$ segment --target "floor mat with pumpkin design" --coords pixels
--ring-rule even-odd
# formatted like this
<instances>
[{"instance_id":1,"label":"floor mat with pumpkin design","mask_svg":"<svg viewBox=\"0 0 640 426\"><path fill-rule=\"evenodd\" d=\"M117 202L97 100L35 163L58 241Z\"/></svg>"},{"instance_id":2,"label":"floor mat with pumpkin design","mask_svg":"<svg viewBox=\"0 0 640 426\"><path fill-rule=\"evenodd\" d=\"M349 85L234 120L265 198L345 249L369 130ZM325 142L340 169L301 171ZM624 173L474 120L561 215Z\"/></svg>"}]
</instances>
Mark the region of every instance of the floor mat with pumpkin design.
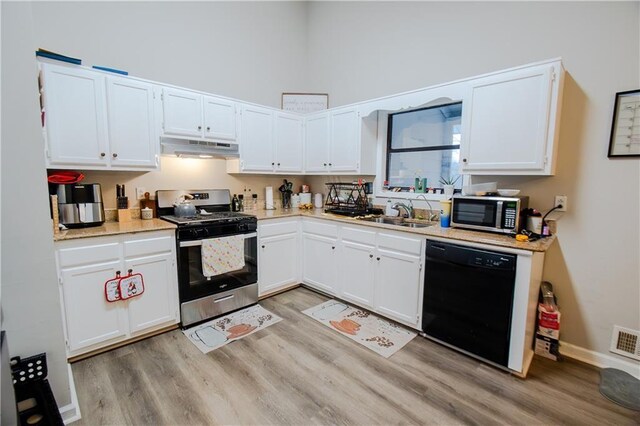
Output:
<instances>
[{"instance_id":1,"label":"floor mat with pumpkin design","mask_svg":"<svg viewBox=\"0 0 640 426\"><path fill-rule=\"evenodd\" d=\"M223 346L229 343L254 333L278 322L283 319L260 306L258 304L209 321L183 331L184 335L203 353L207 353Z\"/></svg>"},{"instance_id":2,"label":"floor mat with pumpkin design","mask_svg":"<svg viewBox=\"0 0 640 426\"><path fill-rule=\"evenodd\" d=\"M301 312L312 318L381 355L386 358L394 354L415 337L418 334L401 326L377 316L365 310L353 307L336 300L330 300Z\"/></svg>"}]
</instances>

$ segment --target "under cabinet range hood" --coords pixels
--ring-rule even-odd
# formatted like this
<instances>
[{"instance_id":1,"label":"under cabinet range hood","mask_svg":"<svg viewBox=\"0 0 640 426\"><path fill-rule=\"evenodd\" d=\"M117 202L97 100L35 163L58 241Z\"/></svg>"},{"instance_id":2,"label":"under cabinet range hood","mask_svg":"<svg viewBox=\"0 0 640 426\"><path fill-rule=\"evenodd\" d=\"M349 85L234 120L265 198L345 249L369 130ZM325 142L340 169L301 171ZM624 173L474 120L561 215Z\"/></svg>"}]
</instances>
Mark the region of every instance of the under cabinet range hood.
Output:
<instances>
[{"instance_id":1,"label":"under cabinet range hood","mask_svg":"<svg viewBox=\"0 0 640 426\"><path fill-rule=\"evenodd\" d=\"M171 156L194 158L235 158L239 157L239 149L237 143L214 142L191 140L185 140L170 138L161 138L161 154Z\"/></svg>"}]
</instances>

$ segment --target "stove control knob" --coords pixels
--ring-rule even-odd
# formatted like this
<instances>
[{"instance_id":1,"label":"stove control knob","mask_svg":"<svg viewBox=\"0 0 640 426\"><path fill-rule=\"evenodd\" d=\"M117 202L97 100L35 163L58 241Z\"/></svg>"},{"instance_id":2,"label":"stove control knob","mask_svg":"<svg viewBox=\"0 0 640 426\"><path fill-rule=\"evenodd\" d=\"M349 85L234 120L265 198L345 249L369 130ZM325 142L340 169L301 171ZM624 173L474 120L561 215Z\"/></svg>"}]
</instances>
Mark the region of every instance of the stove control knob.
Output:
<instances>
[{"instance_id":1,"label":"stove control knob","mask_svg":"<svg viewBox=\"0 0 640 426\"><path fill-rule=\"evenodd\" d=\"M247 224L239 224L238 227L239 230L242 231L247 231L248 229Z\"/></svg>"}]
</instances>

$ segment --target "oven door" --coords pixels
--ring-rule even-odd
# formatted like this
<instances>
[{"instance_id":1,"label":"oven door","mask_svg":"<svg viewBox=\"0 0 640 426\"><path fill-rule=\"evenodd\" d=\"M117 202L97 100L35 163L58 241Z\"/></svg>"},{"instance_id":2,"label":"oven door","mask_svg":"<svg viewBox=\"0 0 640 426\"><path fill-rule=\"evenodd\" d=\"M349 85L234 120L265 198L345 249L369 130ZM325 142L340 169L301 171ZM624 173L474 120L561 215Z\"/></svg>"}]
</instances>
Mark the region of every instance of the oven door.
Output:
<instances>
[{"instance_id":1,"label":"oven door","mask_svg":"<svg viewBox=\"0 0 640 426\"><path fill-rule=\"evenodd\" d=\"M201 249L202 240L184 241L179 241L178 264L178 269L180 296L181 303L232 290L252 284L257 283L257 233L239 234L244 236L244 254L245 264L242 269L211 277L203 276Z\"/></svg>"}]
</instances>

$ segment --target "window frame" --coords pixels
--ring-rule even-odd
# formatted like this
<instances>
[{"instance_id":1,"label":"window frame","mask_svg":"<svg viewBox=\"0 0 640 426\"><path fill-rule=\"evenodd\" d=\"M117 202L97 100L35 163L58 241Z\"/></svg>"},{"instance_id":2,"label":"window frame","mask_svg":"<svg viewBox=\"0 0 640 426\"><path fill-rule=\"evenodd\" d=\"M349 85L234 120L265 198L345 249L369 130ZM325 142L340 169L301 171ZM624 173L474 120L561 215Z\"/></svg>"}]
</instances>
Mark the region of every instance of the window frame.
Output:
<instances>
[{"instance_id":1,"label":"window frame","mask_svg":"<svg viewBox=\"0 0 640 426\"><path fill-rule=\"evenodd\" d=\"M389 113L387 117L387 132L386 149L384 154L385 158L385 166L383 180L389 180L390 159L392 154L397 153L423 152L434 151L444 151L457 149L461 149L461 144L453 145L439 145L423 147L409 148L392 148L392 134L393 132L392 117L398 115L444 107L451 105L462 104L462 100L430 106L404 111ZM405 192L409 192L410 187L399 187Z\"/></svg>"}]
</instances>

